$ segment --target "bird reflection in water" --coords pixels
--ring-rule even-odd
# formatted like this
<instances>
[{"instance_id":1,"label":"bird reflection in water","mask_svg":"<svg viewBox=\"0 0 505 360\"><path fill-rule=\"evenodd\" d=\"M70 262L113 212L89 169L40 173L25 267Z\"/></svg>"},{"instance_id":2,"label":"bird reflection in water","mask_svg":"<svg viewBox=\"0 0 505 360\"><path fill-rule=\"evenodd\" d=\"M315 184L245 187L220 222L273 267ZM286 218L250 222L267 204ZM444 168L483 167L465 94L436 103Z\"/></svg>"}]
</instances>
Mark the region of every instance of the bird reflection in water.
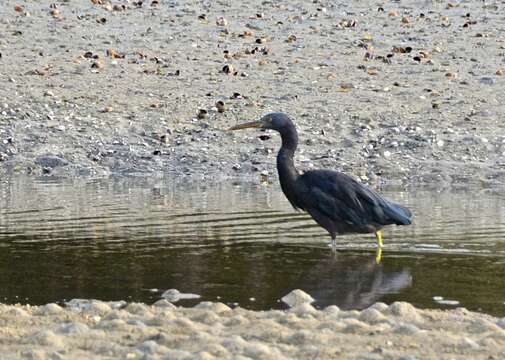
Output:
<instances>
[{"instance_id":1,"label":"bird reflection in water","mask_svg":"<svg viewBox=\"0 0 505 360\"><path fill-rule=\"evenodd\" d=\"M339 253L338 255L330 256L300 276L297 285L312 296L316 301L315 305L321 307L336 305L343 310L360 309L366 308L378 301L386 295L397 293L412 284L412 277L408 269L390 269L382 263L378 264L374 257L359 255L350 255Z\"/></svg>"}]
</instances>

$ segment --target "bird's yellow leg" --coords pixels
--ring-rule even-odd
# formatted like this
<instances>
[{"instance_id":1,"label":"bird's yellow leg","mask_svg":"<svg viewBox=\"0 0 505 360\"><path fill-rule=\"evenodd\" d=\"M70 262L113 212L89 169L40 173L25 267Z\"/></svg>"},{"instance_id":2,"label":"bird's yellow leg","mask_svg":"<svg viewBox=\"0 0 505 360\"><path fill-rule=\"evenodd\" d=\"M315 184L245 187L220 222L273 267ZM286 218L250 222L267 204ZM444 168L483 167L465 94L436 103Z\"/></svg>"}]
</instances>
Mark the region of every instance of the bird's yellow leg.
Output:
<instances>
[{"instance_id":1,"label":"bird's yellow leg","mask_svg":"<svg viewBox=\"0 0 505 360\"><path fill-rule=\"evenodd\" d=\"M381 262L382 256L382 249L383 245L382 236L382 231L380 230L375 233L377 241L376 261L377 265L378 264Z\"/></svg>"},{"instance_id":2,"label":"bird's yellow leg","mask_svg":"<svg viewBox=\"0 0 505 360\"><path fill-rule=\"evenodd\" d=\"M376 251L376 256L375 261L376 259L376 264L380 264L381 263L382 255L382 248L380 247L378 247Z\"/></svg>"},{"instance_id":3,"label":"bird's yellow leg","mask_svg":"<svg viewBox=\"0 0 505 360\"><path fill-rule=\"evenodd\" d=\"M377 244L378 248L382 248L383 246L382 235L382 231L380 230L375 233L377 241Z\"/></svg>"}]
</instances>

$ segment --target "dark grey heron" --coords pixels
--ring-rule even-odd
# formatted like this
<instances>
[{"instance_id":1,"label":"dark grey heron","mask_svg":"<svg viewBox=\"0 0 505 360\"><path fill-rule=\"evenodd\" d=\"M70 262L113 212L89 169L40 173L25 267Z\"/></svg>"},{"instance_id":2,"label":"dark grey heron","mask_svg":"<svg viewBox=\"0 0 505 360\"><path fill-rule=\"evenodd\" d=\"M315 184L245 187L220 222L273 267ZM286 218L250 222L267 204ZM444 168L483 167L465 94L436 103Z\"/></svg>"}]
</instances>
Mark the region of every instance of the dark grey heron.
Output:
<instances>
[{"instance_id":1,"label":"dark grey heron","mask_svg":"<svg viewBox=\"0 0 505 360\"><path fill-rule=\"evenodd\" d=\"M378 260L380 260L381 249L383 244L381 230L384 226L392 224L401 225L411 225L412 214L407 208L384 198L374 190L343 173L329 170L310 170L300 175L294 165L294 156L298 143L298 135L293 121L284 113L272 113L264 116L258 121L250 122L234 126L228 130L236 130L250 128L272 129L280 132L282 144L277 156L277 168L281 187L283 192L293 207L308 212L317 223L329 232L331 238L332 246L335 250L337 234L356 233L375 233L378 247Z\"/></svg>"}]
</instances>

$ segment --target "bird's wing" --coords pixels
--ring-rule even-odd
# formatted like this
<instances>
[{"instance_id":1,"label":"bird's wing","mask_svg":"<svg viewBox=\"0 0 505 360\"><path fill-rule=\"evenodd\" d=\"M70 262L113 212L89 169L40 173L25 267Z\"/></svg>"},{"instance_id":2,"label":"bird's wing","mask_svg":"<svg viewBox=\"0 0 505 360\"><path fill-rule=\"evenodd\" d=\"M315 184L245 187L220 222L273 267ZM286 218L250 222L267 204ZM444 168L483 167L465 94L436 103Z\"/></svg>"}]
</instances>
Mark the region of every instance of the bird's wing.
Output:
<instances>
[{"instance_id":1,"label":"bird's wing","mask_svg":"<svg viewBox=\"0 0 505 360\"><path fill-rule=\"evenodd\" d=\"M300 178L303 182L307 190L310 206L314 207L336 221L343 221L351 225L360 226L364 226L374 224L380 224L384 225L398 222L394 215L398 215L392 205L399 206L388 201L371 189L360 183L351 177L344 174L332 171L317 170L307 172ZM406 216L411 217L409 212Z\"/></svg>"}]
</instances>

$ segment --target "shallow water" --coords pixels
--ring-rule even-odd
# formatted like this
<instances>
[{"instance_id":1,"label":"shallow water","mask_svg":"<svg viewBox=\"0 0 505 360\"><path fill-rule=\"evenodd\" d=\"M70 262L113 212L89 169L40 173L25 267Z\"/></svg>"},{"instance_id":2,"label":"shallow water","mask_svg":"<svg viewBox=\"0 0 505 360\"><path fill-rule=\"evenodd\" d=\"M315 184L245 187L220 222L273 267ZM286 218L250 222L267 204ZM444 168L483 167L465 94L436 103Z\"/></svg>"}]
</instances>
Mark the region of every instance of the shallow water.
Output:
<instances>
[{"instance_id":1,"label":"shallow water","mask_svg":"<svg viewBox=\"0 0 505 360\"><path fill-rule=\"evenodd\" d=\"M184 306L203 300L217 300L253 309L283 308L280 297L298 287L314 296L317 308L335 304L345 309L364 308L376 301L391 302L402 299L421 307L452 307L433 300L435 296L458 301L460 306L501 316L505 315L505 199L501 192L486 190L438 192L432 190L384 191L389 197L409 206L415 215L414 225L406 227L391 227L384 230L385 247L381 264L375 264L375 239L369 235L354 235L339 237L339 252L334 256L328 248L329 236L305 214L294 212L276 184L176 184L168 180L130 179L85 180L40 180L20 177L0 181L0 301L7 303L26 302L33 304L62 301L74 298L121 299L151 303L159 299L162 291L172 288L201 295L201 299L181 301Z\"/></svg>"}]
</instances>

